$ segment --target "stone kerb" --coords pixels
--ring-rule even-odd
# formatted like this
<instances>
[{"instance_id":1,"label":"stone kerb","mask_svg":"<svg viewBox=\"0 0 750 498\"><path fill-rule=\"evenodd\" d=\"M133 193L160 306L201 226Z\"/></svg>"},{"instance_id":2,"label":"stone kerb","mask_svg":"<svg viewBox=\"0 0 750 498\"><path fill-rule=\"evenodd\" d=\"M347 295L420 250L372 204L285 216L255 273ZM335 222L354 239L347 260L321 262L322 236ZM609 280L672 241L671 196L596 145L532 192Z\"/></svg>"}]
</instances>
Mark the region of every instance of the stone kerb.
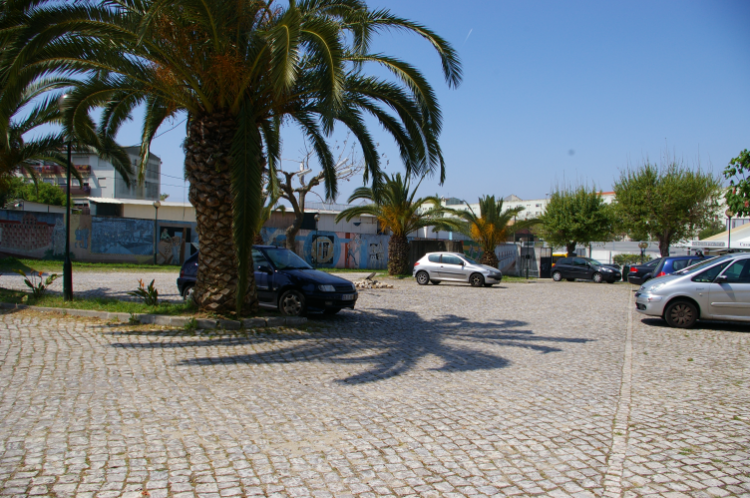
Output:
<instances>
[{"instance_id":1,"label":"stone kerb","mask_svg":"<svg viewBox=\"0 0 750 498\"><path fill-rule=\"evenodd\" d=\"M43 312L53 312L76 316L95 318L106 320L118 320L122 322L127 322L133 319L138 321L142 324L149 324L166 326L183 327L190 323L193 317L183 316L170 316L151 314L136 314L50 307L42 307L8 303L0 303L0 308L21 310L26 309ZM195 319L198 329L213 329L234 330L286 326L297 326L307 322L307 318L301 317L257 317L240 321L219 319Z\"/></svg>"}]
</instances>

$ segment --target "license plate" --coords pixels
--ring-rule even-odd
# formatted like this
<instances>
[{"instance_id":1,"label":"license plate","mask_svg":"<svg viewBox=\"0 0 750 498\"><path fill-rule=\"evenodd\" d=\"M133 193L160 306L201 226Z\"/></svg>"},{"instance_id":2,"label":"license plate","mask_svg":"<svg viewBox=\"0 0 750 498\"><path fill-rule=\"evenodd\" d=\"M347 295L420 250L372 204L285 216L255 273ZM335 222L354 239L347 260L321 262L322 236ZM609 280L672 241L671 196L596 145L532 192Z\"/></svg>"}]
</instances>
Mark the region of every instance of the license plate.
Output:
<instances>
[{"instance_id":1,"label":"license plate","mask_svg":"<svg viewBox=\"0 0 750 498\"><path fill-rule=\"evenodd\" d=\"M342 300L347 301L351 301L355 299L355 295L353 294L346 294L342 295Z\"/></svg>"}]
</instances>

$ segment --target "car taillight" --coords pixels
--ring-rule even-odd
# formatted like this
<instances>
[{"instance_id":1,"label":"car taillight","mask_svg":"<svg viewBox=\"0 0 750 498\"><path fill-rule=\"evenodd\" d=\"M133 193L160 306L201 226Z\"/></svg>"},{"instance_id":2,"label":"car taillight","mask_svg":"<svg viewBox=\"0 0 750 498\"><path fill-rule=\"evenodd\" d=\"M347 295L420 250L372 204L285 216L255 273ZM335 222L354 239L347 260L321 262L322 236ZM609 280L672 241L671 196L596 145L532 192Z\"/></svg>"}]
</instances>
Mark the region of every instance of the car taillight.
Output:
<instances>
[{"instance_id":1,"label":"car taillight","mask_svg":"<svg viewBox=\"0 0 750 498\"><path fill-rule=\"evenodd\" d=\"M659 277L667 275L666 274L666 273L662 271L663 272L661 272L655 277Z\"/></svg>"},{"instance_id":2,"label":"car taillight","mask_svg":"<svg viewBox=\"0 0 750 498\"><path fill-rule=\"evenodd\" d=\"M635 269L637 268L631 267L629 271L632 272L636 272L639 270Z\"/></svg>"},{"instance_id":3,"label":"car taillight","mask_svg":"<svg viewBox=\"0 0 750 498\"><path fill-rule=\"evenodd\" d=\"M180 271L179 277L180 275L180 278L184 278L184 271L182 268Z\"/></svg>"},{"instance_id":4,"label":"car taillight","mask_svg":"<svg viewBox=\"0 0 750 498\"><path fill-rule=\"evenodd\" d=\"M556 265L556 263L554 263L553 262L552 267L555 267Z\"/></svg>"},{"instance_id":5,"label":"car taillight","mask_svg":"<svg viewBox=\"0 0 750 498\"><path fill-rule=\"evenodd\" d=\"M415 267L419 265L420 264L418 260L414 265Z\"/></svg>"}]
</instances>

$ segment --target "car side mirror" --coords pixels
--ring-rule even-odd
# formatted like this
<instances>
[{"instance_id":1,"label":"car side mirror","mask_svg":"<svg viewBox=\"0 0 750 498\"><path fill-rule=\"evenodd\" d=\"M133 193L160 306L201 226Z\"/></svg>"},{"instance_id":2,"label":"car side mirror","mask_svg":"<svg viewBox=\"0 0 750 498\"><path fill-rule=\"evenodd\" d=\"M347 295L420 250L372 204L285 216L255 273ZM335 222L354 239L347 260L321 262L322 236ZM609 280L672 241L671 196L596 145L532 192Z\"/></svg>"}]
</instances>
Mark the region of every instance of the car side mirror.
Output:
<instances>
[{"instance_id":1,"label":"car side mirror","mask_svg":"<svg viewBox=\"0 0 750 498\"><path fill-rule=\"evenodd\" d=\"M728 282L727 281L727 276L725 275L720 275L715 278L714 283L719 283L719 284Z\"/></svg>"}]
</instances>

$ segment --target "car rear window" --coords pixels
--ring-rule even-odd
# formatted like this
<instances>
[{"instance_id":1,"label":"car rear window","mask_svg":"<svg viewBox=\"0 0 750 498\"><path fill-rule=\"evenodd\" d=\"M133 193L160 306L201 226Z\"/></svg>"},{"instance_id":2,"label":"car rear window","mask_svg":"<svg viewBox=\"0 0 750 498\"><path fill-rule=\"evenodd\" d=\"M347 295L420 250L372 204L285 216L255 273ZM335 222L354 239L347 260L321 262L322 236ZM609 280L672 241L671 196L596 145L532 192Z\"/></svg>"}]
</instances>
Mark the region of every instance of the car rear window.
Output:
<instances>
[{"instance_id":1,"label":"car rear window","mask_svg":"<svg viewBox=\"0 0 750 498\"><path fill-rule=\"evenodd\" d=\"M676 271L680 270L687 267L690 260L684 259L682 260L677 260L673 261L673 270Z\"/></svg>"},{"instance_id":2,"label":"car rear window","mask_svg":"<svg viewBox=\"0 0 750 498\"><path fill-rule=\"evenodd\" d=\"M429 262L435 263L439 263L440 261L440 254L429 254L428 257Z\"/></svg>"},{"instance_id":3,"label":"car rear window","mask_svg":"<svg viewBox=\"0 0 750 498\"><path fill-rule=\"evenodd\" d=\"M571 264L571 259L569 258L565 258L558 260L556 264L559 265L567 265Z\"/></svg>"}]
</instances>

